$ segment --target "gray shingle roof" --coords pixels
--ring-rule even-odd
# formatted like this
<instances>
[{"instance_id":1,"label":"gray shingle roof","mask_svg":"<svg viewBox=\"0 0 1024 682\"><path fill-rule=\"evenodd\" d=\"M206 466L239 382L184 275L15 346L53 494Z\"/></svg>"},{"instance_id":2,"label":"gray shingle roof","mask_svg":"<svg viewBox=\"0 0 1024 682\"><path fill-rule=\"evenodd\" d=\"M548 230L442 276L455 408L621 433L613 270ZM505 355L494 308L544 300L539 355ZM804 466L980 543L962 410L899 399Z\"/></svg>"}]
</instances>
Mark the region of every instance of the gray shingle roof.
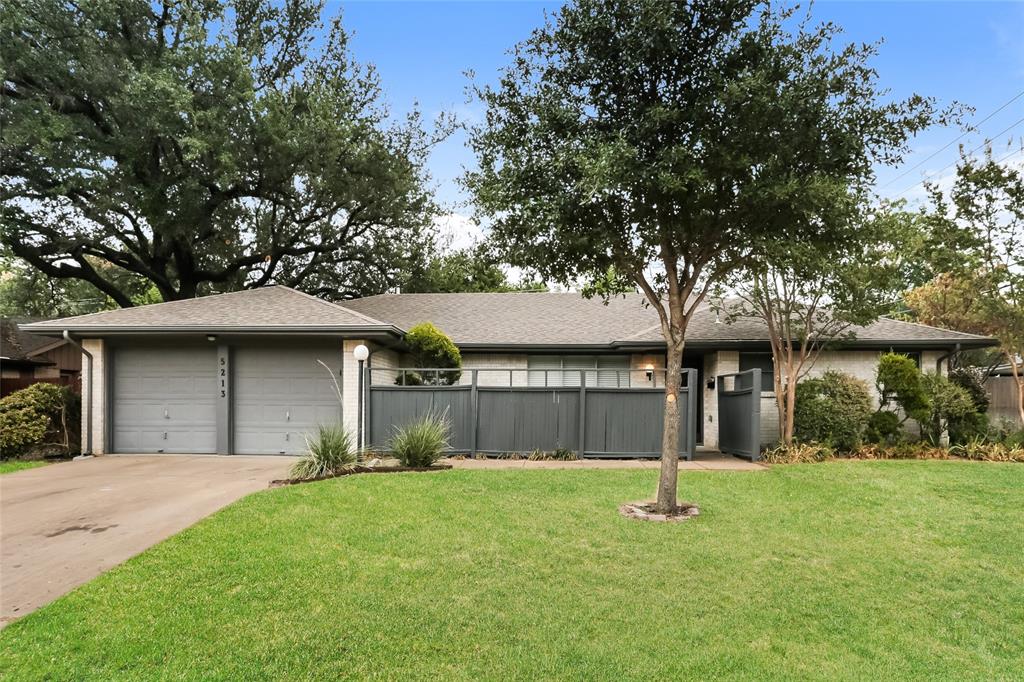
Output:
<instances>
[{"instance_id":1,"label":"gray shingle roof","mask_svg":"<svg viewBox=\"0 0 1024 682\"><path fill-rule=\"evenodd\" d=\"M388 294L344 302L346 307L406 329L419 322L430 321L447 333L460 345L660 345L663 341L657 312L644 304L644 298L639 293L614 298L607 303L599 299L587 299L576 293L469 293L465 294ZM976 346L992 344L988 338L922 325L883 318L868 326L855 329L858 345L893 343L947 346L957 343ZM742 318L732 323L718 322L718 316L707 304L694 314L688 329L687 343L765 343L768 337L765 325L754 318Z\"/></svg>"},{"instance_id":2,"label":"gray shingle roof","mask_svg":"<svg viewBox=\"0 0 1024 682\"><path fill-rule=\"evenodd\" d=\"M157 331L163 329L192 329L201 330L265 328L271 330L299 328L320 329L382 327L387 325L357 312L283 286L272 286L198 298L105 311L33 324L24 328L28 331L49 331L67 329L81 331L108 329L137 328L143 331Z\"/></svg>"},{"instance_id":3,"label":"gray shingle roof","mask_svg":"<svg viewBox=\"0 0 1024 682\"><path fill-rule=\"evenodd\" d=\"M607 303L597 298L587 299L576 293L536 293L403 294L387 294L344 302L346 307L379 319L384 319L406 330L419 322L432 322L450 336L458 344L515 345L600 345L624 338L659 322L656 311L644 306L639 295L613 298Z\"/></svg>"},{"instance_id":4,"label":"gray shingle roof","mask_svg":"<svg viewBox=\"0 0 1024 682\"><path fill-rule=\"evenodd\" d=\"M55 341L51 338L30 333L19 329L19 325L27 324L40 321L39 318L6 318L0 318L0 357L7 358L13 360L28 361L38 350L54 345Z\"/></svg>"},{"instance_id":5,"label":"gray shingle roof","mask_svg":"<svg viewBox=\"0 0 1024 682\"><path fill-rule=\"evenodd\" d=\"M128 308L35 323L23 327L24 331L54 334L66 329L80 333L116 331L244 331L248 332L321 331L375 331L397 335L420 322L433 322L462 346L578 346L657 347L663 343L657 314L638 293L614 298L607 302L597 298L587 299L576 293L385 294L336 304L281 286L275 286L199 298ZM946 347L959 342L966 347L993 345L988 338L884 318L857 331L857 345L895 344ZM730 324L717 321L717 314L706 305L695 313L688 330L687 342L699 346L762 343L767 341L766 327L757 320L747 317Z\"/></svg>"}]
</instances>

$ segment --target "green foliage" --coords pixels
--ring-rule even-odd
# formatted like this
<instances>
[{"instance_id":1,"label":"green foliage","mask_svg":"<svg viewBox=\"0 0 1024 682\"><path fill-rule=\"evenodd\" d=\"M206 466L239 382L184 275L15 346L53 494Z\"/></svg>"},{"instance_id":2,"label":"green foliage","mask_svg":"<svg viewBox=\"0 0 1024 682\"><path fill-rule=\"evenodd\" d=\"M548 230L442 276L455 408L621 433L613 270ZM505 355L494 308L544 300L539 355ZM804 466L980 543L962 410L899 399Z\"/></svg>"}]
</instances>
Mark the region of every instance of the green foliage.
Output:
<instances>
[{"instance_id":1,"label":"green foliage","mask_svg":"<svg viewBox=\"0 0 1024 682\"><path fill-rule=\"evenodd\" d=\"M407 280L402 286L403 293L504 292L523 291L546 291L547 287L542 283L528 280L517 285L510 282L498 259L482 246L469 249L463 249L433 257L425 264L414 266Z\"/></svg>"},{"instance_id":2,"label":"green foliage","mask_svg":"<svg viewBox=\"0 0 1024 682\"><path fill-rule=\"evenodd\" d=\"M876 373L876 387L880 400L880 409L902 409L905 415L919 422L928 418L931 408L928 395L925 389L922 373L911 358L897 353L886 353L881 356Z\"/></svg>"},{"instance_id":3,"label":"green foliage","mask_svg":"<svg viewBox=\"0 0 1024 682\"><path fill-rule=\"evenodd\" d=\"M850 451L861 443L871 411L871 401L867 386L862 381L838 371L828 371L818 378L804 380L797 387L794 417L794 434L797 441L822 443L840 451Z\"/></svg>"},{"instance_id":4,"label":"green foliage","mask_svg":"<svg viewBox=\"0 0 1024 682\"><path fill-rule=\"evenodd\" d=\"M353 446L351 437L345 429L336 425L319 425L316 433L313 437L305 436L307 450L291 467L290 476L295 479L313 479L336 475L355 466L357 461L357 454Z\"/></svg>"},{"instance_id":5,"label":"green foliage","mask_svg":"<svg viewBox=\"0 0 1024 682\"><path fill-rule=\"evenodd\" d=\"M989 442L978 437L965 443L952 446L950 450L951 454L973 460L1001 462L1024 462L1024 443L1012 443Z\"/></svg>"},{"instance_id":6,"label":"green foliage","mask_svg":"<svg viewBox=\"0 0 1024 682\"><path fill-rule=\"evenodd\" d=\"M407 331L405 338L412 361L417 368L435 368L455 370L461 366L461 353L450 337L431 323L425 322L414 326ZM419 385L412 382L419 380L424 385L452 385L458 382L461 376L460 371L444 371L442 372L425 372L417 378L410 375L406 380L410 385ZM395 383L403 382L401 375Z\"/></svg>"},{"instance_id":7,"label":"green foliage","mask_svg":"<svg viewBox=\"0 0 1024 682\"><path fill-rule=\"evenodd\" d=\"M870 415L865 436L865 440L870 443L879 444L893 444L901 440L903 435L902 421L896 413L886 410L879 410Z\"/></svg>"},{"instance_id":8,"label":"green foliage","mask_svg":"<svg viewBox=\"0 0 1024 682\"><path fill-rule=\"evenodd\" d=\"M387 445L403 466L414 467L424 467L433 465L438 459L442 458L449 447L450 422L447 412L435 412L431 411L415 421L398 428Z\"/></svg>"},{"instance_id":9,"label":"green foliage","mask_svg":"<svg viewBox=\"0 0 1024 682\"><path fill-rule=\"evenodd\" d=\"M918 420L922 433L933 445L938 445L944 432L955 422L964 423L977 418L978 412L969 392L945 377L934 373L922 373L922 383L930 408L924 419Z\"/></svg>"},{"instance_id":10,"label":"green foliage","mask_svg":"<svg viewBox=\"0 0 1024 682\"><path fill-rule=\"evenodd\" d=\"M2 202L5 218L0 239L17 256L52 278L84 280L122 307L134 304L138 288L155 287L162 301L274 283L289 284L330 298L380 292L401 283L401 274L428 250L436 208L427 185L425 161L434 143L446 136L452 124L442 119L435 133L425 133L418 111L397 122L388 110L374 69L353 62L341 21L329 21L319 0L239 0L153 4L142 2L38 0L4 3L0 18L0 60L4 64Z\"/></svg>"},{"instance_id":11,"label":"green foliage","mask_svg":"<svg viewBox=\"0 0 1024 682\"><path fill-rule=\"evenodd\" d=\"M9 458L39 450L56 449L64 455L78 450L80 398L68 388L48 383L41 382L12 393L0 400L0 457Z\"/></svg>"},{"instance_id":12,"label":"green foliage","mask_svg":"<svg viewBox=\"0 0 1024 682\"><path fill-rule=\"evenodd\" d=\"M989 398L983 382L983 369L975 367L958 367L950 372L949 377L950 381L962 388L968 393L975 410L966 415L958 417L950 417L948 425L949 435L951 443L965 443L972 440L985 437L989 430L989 421L986 413L989 406Z\"/></svg>"}]
</instances>

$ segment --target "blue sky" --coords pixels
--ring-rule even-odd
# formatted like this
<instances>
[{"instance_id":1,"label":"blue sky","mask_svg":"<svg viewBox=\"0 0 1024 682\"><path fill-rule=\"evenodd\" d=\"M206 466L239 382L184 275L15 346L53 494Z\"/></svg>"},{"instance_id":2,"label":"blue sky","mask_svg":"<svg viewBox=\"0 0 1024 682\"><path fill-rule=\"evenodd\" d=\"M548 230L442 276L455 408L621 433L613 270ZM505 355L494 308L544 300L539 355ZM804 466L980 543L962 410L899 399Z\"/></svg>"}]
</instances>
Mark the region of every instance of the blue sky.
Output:
<instances>
[{"instance_id":1,"label":"blue sky","mask_svg":"<svg viewBox=\"0 0 1024 682\"><path fill-rule=\"evenodd\" d=\"M816 3L813 14L818 20L832 20L844 27L850 42L885 40L874 63L882 83L898 98L915 92L936 97L944 103L958 101L976 108L973 120L978 122L1024 90L1024 2L934 2L828 1ZM428 116L446 109L471 120L480 115L479 105L465 103L466 70L474 70L479 81L490 82L508 59L506 51L543 21L543 11L557 9L559 2L393 2L364 0L331 3L329 13L342 10L346 27L354 33L351 48L357 60L375 64L395 114L408 110L416 101ZM965 137L903 178L898 176L962 134L957 128L936 128L921 135L913 142L914 152L901 169L879 169L880 194L917 200L922 177L949 178L960 142L970 149L1024 117L1024 97L1019 98ZM439 197L454 214L468 215L472 211L455 180L474 160L461 134L436 149L429 163ZM1023 121L997 139L997 155L1007 154L1006 140L1013 135L1018 150L1024 130ZM465 224L456 220L451 229L462 231ZM1024 155L1016 154L1009 160L1020 161Z\"/></svg>"}]
</instances>

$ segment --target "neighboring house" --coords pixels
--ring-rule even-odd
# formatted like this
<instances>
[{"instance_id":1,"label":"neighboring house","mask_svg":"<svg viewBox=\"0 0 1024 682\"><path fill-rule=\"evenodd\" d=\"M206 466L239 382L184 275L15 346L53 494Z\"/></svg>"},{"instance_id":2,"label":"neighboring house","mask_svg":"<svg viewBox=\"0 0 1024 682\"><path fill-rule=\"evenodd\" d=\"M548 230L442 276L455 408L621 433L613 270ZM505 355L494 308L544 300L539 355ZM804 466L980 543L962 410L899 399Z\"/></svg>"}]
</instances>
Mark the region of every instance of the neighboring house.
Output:
<instances>
[{"instance_id":1,"label":"neighboring house","mask_svg":"<svg viewBox=\"0 0 1024 682\"><path fill-rule=\"evenodd\" d=\"M79 350L62 338L57 339L20 330L19 325L42 321L30 318L0 318L0 397L38 382L46 382L69 386L76 391L80 390L79 380L82 356Z\"/></svg>"},{"instance_id":2,"label":"neighboring house","mask_svg":"<svg viewBox=\"0 0 1024 682\"><path fill-rule=\"evenodd\" d=\"M663 386L664 346L656 314L636 294L605 302L569 293L389 294L334 304L279 286L33 323L24 329L57 337L67 329L94 358L84 380L93 452L297 453L305 449L304 436L319 422L339 419L354 433L357 424L359 374L352 350L361 343L372 349L368 364L377 370L374 381L394 382L395 368L406 367L402 334L418 322L430 321L451 336L462 352L464 369L487 368L478 377L480 385L575 385L584 369L588 384L652 389ZM708 448L718 446L718 419L715 377L756 367L771 372L771 357L763 326L751 319L724 325L711 309L696 312L688 332L684 366L698 370L700 391L698 441ZM884 318L856 332L858 337L822 354L813 373L837 368L872 383L878 356L889 349L912 354L926 370L945 371L944 361L953 350L993 345L991 339ZM762 440L771 441L775 418L771 393L763 394Z\"/></svg>"}]
</instances>

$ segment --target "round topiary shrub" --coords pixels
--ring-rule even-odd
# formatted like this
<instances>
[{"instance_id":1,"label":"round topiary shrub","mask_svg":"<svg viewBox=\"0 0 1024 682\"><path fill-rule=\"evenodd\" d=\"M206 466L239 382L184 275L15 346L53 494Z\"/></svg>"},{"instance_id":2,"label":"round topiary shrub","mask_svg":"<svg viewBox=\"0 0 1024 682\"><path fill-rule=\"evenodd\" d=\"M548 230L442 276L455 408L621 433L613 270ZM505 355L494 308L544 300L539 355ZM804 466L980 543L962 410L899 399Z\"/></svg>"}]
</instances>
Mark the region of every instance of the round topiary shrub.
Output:
<instances>
[{"instance_id":1,"label":"round topiary shrub","mask_svg":"<svg viewBox=\"0 0 1024 682\"><path fill-rule=\"evenodd\" d=\"M461 367L461 353L450 337L431 323L425 322L413 326L406 334L405 339L412 361L416 368L425 368L447 370L436 372L421 372L414 380L411 375L405 378L401 377L395 383L406 383L412 385L452 385L458 382L462 373L456 370Z\"/></svg>"},{"instance_id":2,"label":"round topiary shrub","mask_svg":"<svg viewBox=\"0 0 1024 682\"><path fill-rule=\"evenodd\" d=\"M867 385L861 380L841 372L830 371L817 378L804 380L797 386L794 416L794 436L800 442L813 442L826 444L841 452L848 452L860 445L871 413L871 401Z\"/></svg>"}]
</instances>

